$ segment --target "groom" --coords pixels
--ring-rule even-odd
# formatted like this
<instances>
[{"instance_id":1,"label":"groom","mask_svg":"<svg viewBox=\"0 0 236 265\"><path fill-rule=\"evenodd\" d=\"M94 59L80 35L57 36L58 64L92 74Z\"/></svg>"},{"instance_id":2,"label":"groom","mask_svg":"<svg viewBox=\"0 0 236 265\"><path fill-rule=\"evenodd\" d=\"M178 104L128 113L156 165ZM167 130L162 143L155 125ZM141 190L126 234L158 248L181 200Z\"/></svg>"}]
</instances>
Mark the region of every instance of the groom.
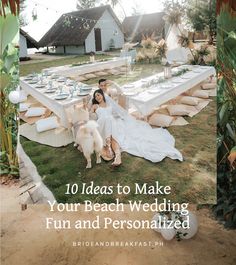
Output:
<instances>
[{"instance_id":1,"label":"groom","mask_svg":"<svg viewBox=\"0 0 236 265\"><path fill-rule=\"evenodd\" d=\"M123 92L120 86L115 82L110 80L104 79L100 79L98 82L98 87L103 90L104 94L109 96L112 99L118 103L121 107L125 109L127 108L126 99L122 94L123 94ZM106 101L108 98L108 102L110 99L107 97L106 96Z\"/></svg>"}]
</instances>

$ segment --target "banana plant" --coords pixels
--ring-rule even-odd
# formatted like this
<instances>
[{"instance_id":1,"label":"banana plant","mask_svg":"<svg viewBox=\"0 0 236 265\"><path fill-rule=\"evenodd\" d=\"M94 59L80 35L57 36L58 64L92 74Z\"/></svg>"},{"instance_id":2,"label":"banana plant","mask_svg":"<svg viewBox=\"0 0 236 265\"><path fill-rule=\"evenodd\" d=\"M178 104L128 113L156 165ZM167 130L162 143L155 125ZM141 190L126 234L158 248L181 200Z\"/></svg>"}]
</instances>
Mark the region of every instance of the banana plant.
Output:
<instances>
[{"instance_id":1,"label":"banana plant","mask_svg":"<svg viewBox=\"0 0 236 265\"><path fill-rule=\"evenodd\" d=\"M223 1L218 1L217 10L217 70L219 79L218 84L218 101L217 146L218 149L217 160L218 165L217 170L217 204L214 208L214 212L219 219L223 221L226 227L236 228L236 168L235 164L236 156L236 70L236 35L235 31L236 19L235 13L236 11L232 1L225 0Z\"/></svg>"},{"instance_id":2,"label":"banana plant","mask_svg":"<svg viewBox=\"0 0 236 265\"><path fill-rule=\"evenodd\" d=\"M19 28L18 17L10 12L10 7L4 6L4 2L8 2L3 0L1 8L1 14L4 14L0 18L0 89L1 117L0 122L1 144L1 152L0 165L2 174L8 174L18 176L18 164L16 152L17 138L18 121L17 106L14 105L9 101L8 96L11 90L15 90L19 82L18 78L19 74L18 55L18 49L15 43L18 42L17 38L19 34Z\"/></svg>"}]
</instances>

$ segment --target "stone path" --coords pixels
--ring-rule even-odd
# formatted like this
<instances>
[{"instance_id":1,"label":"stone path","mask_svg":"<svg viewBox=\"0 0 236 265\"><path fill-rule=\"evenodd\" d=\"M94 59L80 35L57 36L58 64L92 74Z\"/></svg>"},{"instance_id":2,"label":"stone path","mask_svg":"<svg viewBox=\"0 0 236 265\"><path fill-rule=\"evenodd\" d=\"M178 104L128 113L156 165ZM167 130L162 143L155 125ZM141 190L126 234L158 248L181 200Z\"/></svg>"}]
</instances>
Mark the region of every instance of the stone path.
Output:
<instances>
[{"instance_id":1,"label":"stone path","mask_svg":"<svg viewBox=\"0 0 236 265\"><path fill-rule=\"evenodd\" d=\"M48 201L54 201L55 199L51 191L46 187L42 181L40 176L37 171L37 168L26 154L23 149L21 145L19 144L17 152L18 154L19 160L20 182L20 202L22 205L33 204L48 203Z\"/></svg>"}]
</instances>

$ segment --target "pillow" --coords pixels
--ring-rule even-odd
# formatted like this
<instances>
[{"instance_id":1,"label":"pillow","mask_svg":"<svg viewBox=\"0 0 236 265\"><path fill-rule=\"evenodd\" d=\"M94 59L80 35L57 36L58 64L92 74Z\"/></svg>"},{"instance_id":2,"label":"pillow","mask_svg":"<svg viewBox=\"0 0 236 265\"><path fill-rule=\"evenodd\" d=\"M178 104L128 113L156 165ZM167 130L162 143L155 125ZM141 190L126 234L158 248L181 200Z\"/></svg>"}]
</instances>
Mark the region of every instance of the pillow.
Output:
<instances>
[{"instance_id":1,"label":"pillow","mask_svg":"<svg viewBox=\"0 0 236 265\"><path fill-rule=\"evenodd\" d=\"M105 72L99 71L101 72L96 72L96 74L95 72L96 76L104 76L108 74Z\"/></svg>"},{"instance_id":2,"label":"pillow","mask_svg":"<svg viewBox=\"0 0 236 265\"><path fill-rule=\"evenodd\" d=\"M203 90L212 89L216 88L216 84L214 83L206 83L202 85L201 86L201 87Z\"/></svg>"},{"instance_id":3,"label":"pillow","mask_svg":"<svg viewBox=\"0 0 236 265\"><path fill-rule=\"evenodd\" d=\"M76 80L80 82L88 80L88 79L83 76L79 76Z\"/></svg>"},{"instance_id":4,"label":"pillow","mask_svg":"<svg viewBox=\"0 0 236 265\"><path fill-rule=\"evenodd\" d=\"M94 74L89 73L91 74L85 74L84 77L88 79L91 79L96 78L96 75Z\"/></svg>"},{"instance_id":5,"label":"pillow","mask_svg":"<svg viewBox=\"0 0 236 265\"><path fill-rule=\"evenodd\" d=\"M197 90L191 95L193 96L201 98L206 98L204 99L209 98L209 94L205 91L201 90Z\"/></svg>"},{"instance_id":6,"label":"pillow","mask_svg":"<svg viewBox=\"0 0 236 265\"><path fill-rule=\"evenodd\" d=\"M120 72L114 69L113 69L106 71L110 74L114 75L118 75Z\"/></svg>"},{"instance_id":7,"label":"pillow","mask_svg":"<svg viewBox=\"0 0 236 265\"><path fill-rule=\"evenodd\" d=\"M45 119L41 119L36 122L35 125L36 123L36 128L37 132L43 132L49 130L54 129L58 127L59 127L58 120L57 122L57 117L53 116L55 117L50 117Z\"/></svg>"},{"instance_id":8,"label":"pillow","mask_svg":"<svg viewBox=\"0 0 236 265\"><path fill-rule=\"evenodd\" d=\"M22 112L27 111L30 106L30 103L20 103L19 106L19 112Z\"/></svg>"},{"instance_id":9,"label":"pillow","mask_svg":"<svg viewBox=\"0 0 236 265\"><path fill-rule=\"evenodd\" d=\"M189 114L189 111L187 110L185 105L180 105L176 104L178 105L168 105L167 108L170 115L177 116L184 116Z\"/></svg>"},{"instance_id":10,"label":"pillow","mask_svg":"<svg viewBox=\"0 0 236 265\"><path fill-rule=\"evenodd\" d=\"M46 108L40 107L31 107L33 108L29 108L25 114L26 117L31 117L40 116L44 114L45 114Z\"/></svg>"},{"instance_id":11,"label":"pillow","mask_svg":"<svg viewBox=\"0 0 236 265\"><path fill-rule=\"evenodd\" d=\"M199 99L197 97L185 96L180 99L180 103L194 106L198 105L199 101Z\"/></svg>"},{"instance_id":12,"label":"pillow","mask_svg":"<svg viewBox=\"0 0 236 265\"><path fill-rule=\"evenodd\" d=\"M174 117L162 114L156 113L157 114L153 114L149 119L149 124L154 126L163 127L167 127L171 124L174 119Z\"/></svg>"}]
</instances>

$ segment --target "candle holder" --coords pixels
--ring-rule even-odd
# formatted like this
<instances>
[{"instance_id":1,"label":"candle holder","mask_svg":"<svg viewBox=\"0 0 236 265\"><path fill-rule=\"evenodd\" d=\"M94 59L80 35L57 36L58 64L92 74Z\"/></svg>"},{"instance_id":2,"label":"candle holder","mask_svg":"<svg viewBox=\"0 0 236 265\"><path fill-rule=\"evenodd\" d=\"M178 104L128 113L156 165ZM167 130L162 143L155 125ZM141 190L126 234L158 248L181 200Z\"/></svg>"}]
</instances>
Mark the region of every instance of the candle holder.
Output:
<instances>
[{"instance_id":1,"label":"candle holder","mask_svg":"<svg viewBox=\"0 0 236 265\"><path fill-rule=\"evenodd\" d=\"M172 77L171 64L168 62L167 62L164 67L164 78L167 79L171 78Z\"/></svg>"}]
</instances>

